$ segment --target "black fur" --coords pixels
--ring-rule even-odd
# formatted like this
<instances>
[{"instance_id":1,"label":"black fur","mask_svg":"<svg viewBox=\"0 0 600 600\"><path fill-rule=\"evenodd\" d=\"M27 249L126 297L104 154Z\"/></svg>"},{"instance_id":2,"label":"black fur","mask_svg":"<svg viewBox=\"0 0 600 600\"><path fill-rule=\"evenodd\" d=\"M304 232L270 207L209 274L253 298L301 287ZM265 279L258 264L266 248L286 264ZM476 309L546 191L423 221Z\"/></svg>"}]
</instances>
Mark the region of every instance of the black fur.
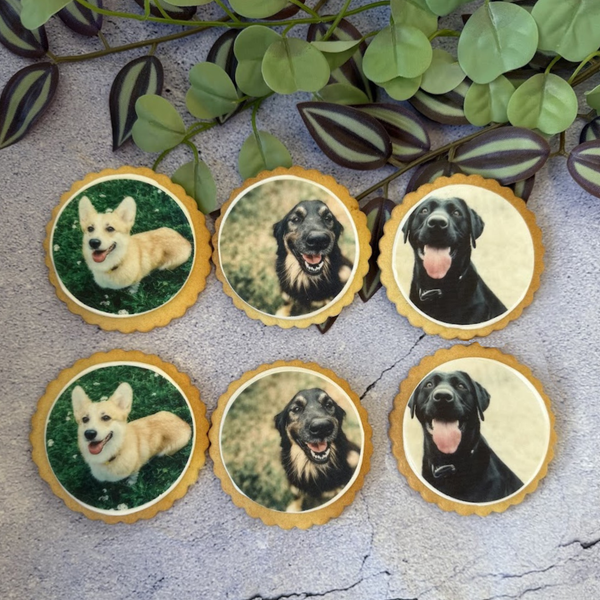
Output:
<instances>
[{"instance_id":1,"label":"black fur","mask_svg":"<svg viewBox=\"0 0 600 600\"><path fill-rule=\"evenodd\" d=\"M405 244L409 240L414 252L415 261L409 299L420 310L434 319L448 324L465 325L482 323L491 320L507 311L505 307L480 277L471 261L471 248L476 248L476 239L483 233L484 223L478 214L460 198L442 199L431 198L416 206L403 227ZM431 278L425 268L421 254L425 245L435 248L452 248L452 259L450 268L442 278Z\"/></svg>"},{"instance_id":2,"label":"black fur","mask_svg":"<svg viewBox=\"0 0 600 600\"><path fill-rule=\"evenodd\" d=\"M296 488L303 494L323 502L322 495L341 488L349 482L357 466L349 464L349 456L352 451L360 454L360 448L347 438L342 428L345 412L330 396L319 388L300 390L275 418L275 426L281 435L281 460L290 484ZM327 450L319 454L328 454L327 459L317 461L308 444L314 445L327 443ZM291 449L294 445L300 448L306 458L308 469L301 470L302 464L293 458Z\"/></svg>"},{"instance_id":3,"label":"black fur","mask_svg":"<svg viewBox=\"0 0 600 600\"><path fill-rule=\"evenodd\" d=\"M424 438L424 453L422 465L422 474L424 479L445 495L467 502L479 503L496 501L511 495L522 487L523 483L502 461L487 444L480 431L480 421L484 420L484 412L489 406L490 396L486 389L464 372L459 371L448 373L436 371L428 375L418 386L413 393L408 404L412 417L416 416L422 426ZM461 432L460 443L453 453L441 452L434 440L431 429L433 419L448 423L458 421Z\"/></svg>"},{"instance_id":4,"label":"black fur","mask_svg":"<svg viewBox=\"0 0 600 600\"><path fill-rule=\"evenodd\" d=\"M339 276L344 267L352 268L354 264L343 255L338 244L343 227L324 202L317 200L304 200L296 205L284 218L273 226L273 234L277 241L276 270L283 295L289 299L289 309L290 317L309 313L332 300L342 291L347 281ZM309 264L304 257L321 258L321 263L313 265ZM295 262L293 270L288 262L292 256Z\"/></svg>"}]
</instances>

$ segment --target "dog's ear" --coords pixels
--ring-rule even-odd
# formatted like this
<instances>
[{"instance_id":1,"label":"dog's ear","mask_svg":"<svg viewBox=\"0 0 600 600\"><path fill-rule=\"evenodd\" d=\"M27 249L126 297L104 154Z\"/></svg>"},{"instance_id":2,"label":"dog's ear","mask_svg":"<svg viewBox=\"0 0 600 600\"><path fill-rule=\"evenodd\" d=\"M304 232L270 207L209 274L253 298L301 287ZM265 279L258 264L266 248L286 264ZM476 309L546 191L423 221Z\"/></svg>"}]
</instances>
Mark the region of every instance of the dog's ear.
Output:
<instances>
[{"instance_id":1,"label":"dog's ear","mask_svg":"<svg viewBox=\"0 0 600 600\"><path fill-rule=\"evenodd\" d=\"M117 208L113 211L117 216L124 221L127 226L131 229L135 221L136 213L136 209L137 209L135 200L129 196L124 198Z\"/></svg>"},{"instance_id":2,"label":"dog's ear","mask_svg":"<svg viewBox=\"0 0 600 600\"><path fill-rule=\"evenodd\" d=\"M472 387L473 393L475 397L477 406L477 410L480 420L484 422L484 411L489 407L490 399L490 395L486 389L480 384L472 379L468 374L464 372L460 372L461 375L466 378L469 383Z\"/></svg>"},{"instance_id":3,"label":"dog's ear","mask_svg":"<svg viewBox=\"0 0 600 600\"><path fill-rule=\"evenodd\" d=\"M334 233L336 237L338 240L340 236L344 230L343 226L338 219L337 219L334 214L333 218L334 220Z\"/></svg>"},{"instance_id":4,"label":"dog's ear","mask_svg":"<svg viewBox=\"0 0 600 600\"><path fill-rule=\"evenodd\" d=\"M81 386L76 386L72 392L72 404L74 416L78 423L87 411L88 407L91 403L91 401Z\"/></svg>"},{"instance_id":5,"label":"dog's ear","mask_svg":"<svg viewBox=\"0 0 600 600\"><path fill-rule=\"evenodd\" d=\"M410 230L412 226L414 218L417 213L416 206L415 208L411 213L407 220L405 222L402 228L402 229L404 236L404 244L408 241Z\"/></svg>"},{"instance_id":6,"label":"dog's ear","mask_svg":"<svg viewBox=\"0 0 600 600\"><path fill-rule=\"evenodd\" d=\"M117 406L128 414L131 410L133 398L133 391L129 383L124 382L120 384L110 398Z\"/></svg>"},{"instance_id":7,"label":"dog's ear","mask_svg":"<svg viewBox=\"0 0 600 600\"><path fill-rule=\"evenodd\" d=\"M285 231L286 218L285 216L282 220L274 224L273 229L273 234L276 239L278 242L282 242Z\"/></svg>"},{"instance_id":8,"label":"dog's ear","mask_svg":"<svg viewBox=\"0 0 600 600\"><path fill-rule=\"evenodd\" d=\"M472 209L467 206L470 222L471 241L473 248L476 248L476 239L480 237L483 231L484 227L484 223L480 216Z\"/></svg>"},{"instance_id":9,"label":"dog's ear","mask_svg":"<svg viewBox=\"0 0 600 600\"><path fill-rule=\"evenodd\" d=\"M286 408L276 415L274 419L274 423L276 428L282 437L283 439L286 435L286 430L285 432L286 425L287 405Z\"/></svg>"},{"instance_id":10,"label":"dog's ear","mask_svg":"<svg viewBox=\"0 0 600 600\"><path fill-rule=\"evenodd\" d=\"M83 229L85 223L92 221L97 214L97 212L92 204L90 200L87 196L83 196L79 201L78 207L79 215L79 220Z\"/></svg>"},{"instance_id":11,"label":"dog's ear","mask_svg":"<svg viewBox=\"0 0 600 600\"><path fill-rule=\"evenodd\" d=\"M335 416L341 425L346 415L346 411L336 402L334 400L335 410Z\"/></svg>"},{"instance_id":12,"label":"dog's ear","mask_svg":"<svg viewBox=\"0 0 600 600\"><path fill-rule=\"evenodd\" d=\"M411 419L414 418L415 412L416 398L417 392L420 388L418 386L413 392L413 393L410 398L408 404L408 408L410 408Z\"/></svg>"}]
</instances>

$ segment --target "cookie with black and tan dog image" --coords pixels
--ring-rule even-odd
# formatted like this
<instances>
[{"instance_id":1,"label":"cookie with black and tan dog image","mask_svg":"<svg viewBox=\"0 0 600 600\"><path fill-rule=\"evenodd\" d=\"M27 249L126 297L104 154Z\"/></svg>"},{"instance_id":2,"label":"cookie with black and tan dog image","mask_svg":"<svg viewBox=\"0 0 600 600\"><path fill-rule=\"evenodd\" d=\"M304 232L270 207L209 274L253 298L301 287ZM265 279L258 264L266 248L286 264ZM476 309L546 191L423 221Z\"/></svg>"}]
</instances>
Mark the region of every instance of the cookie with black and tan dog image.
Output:
<instances>
[{"instance_id":1,"label":"cookie with black and tan dog image","mask_svg":"<svg viewBox=\"0 0 600 600\"><path fill-rule=\"evenodd\" d=\"M210 267L209 235L202 215L181 187L174 184L166 177L142 168L124 167L115 171L109 170L87 176L63 196L48 227L48 235L45 242L50 278L60 298L66 302L70 309L88 321L107 329L117 329L124 332L139 330L144 331L167 323L187 310L204 286Z\"/></svg>"},{"instance_id":2,"label":"cookie with black and tan dog image","mask_svg":"<svg viewBox=\"0 0 600 600\"><path fill-rule=\"evenodd\" d=\"M223 487L232 497L235 504L244 508L252 516L261 518L266 524L276 524L284 528L304 528L323 523L337 515L352 501L368 469L371 451L370 430L365 411L347 383L317 365L292 361L265 365L247 374L231 385L227 393L221 397L213 417L211 455Z\"/></svg>"},{"instance_id":3,"label":"cookie with black and tan dog image","mask_svg":"<svg viewBox=\"0 0 600 600\"><path fill-rule=\"evenodd\" d=\"M98 354L78 362L71 368L64 371L50 384L34 415L32 436L33 456L42 476L69 507L95 519L132 522L140 518L147 518L171 506L174 500L181 497L196 478L208 443L205 410L197 391L186 376L156 357L140 353L116 350L106 354Z\"/></svg>"}]
</instances>

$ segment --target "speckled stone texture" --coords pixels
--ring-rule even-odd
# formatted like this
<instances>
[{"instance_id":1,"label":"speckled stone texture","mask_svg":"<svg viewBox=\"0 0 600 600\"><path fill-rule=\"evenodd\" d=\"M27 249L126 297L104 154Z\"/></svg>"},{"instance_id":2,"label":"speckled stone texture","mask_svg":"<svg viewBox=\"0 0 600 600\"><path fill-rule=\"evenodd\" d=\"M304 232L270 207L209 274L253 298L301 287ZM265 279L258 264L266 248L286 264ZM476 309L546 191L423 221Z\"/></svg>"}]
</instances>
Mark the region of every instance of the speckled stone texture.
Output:
<instances>
[{"instance_id":1,"label":"speckled stone texture","mask_svg":"<svg viewBox=\"0 0 600 600\"><path fill-rule=\"evenodd\" d=\"M154 159L131 144L113 154L107 99L112 80L122 65L145 52L137 50L88 62L61 65L58 96L42 120L25 140L0 152L0 284L2 417L0 421L1 540L0 589L1 598L227 599L432 600L523 598L537 600L597 597L600 562L600 490L598 482L599 370L598 271L600 203L570 180L563 157L552 158L538 176L530 204L544 233L546 270L533 304L518 321L480 341L517 357L540 379L553 403L559 439L549 473L535 494L501 515L462 517L425 502L399 474L387 435L389 413L400 382L423 357L453 344L413 328L380 291L367 305L356 299L324 337L315 328L287 331L248 319L224 294L212 271L205 291L184 317L147 334L106 333L70 313L49 284L42 248L46 225L61 194L86 173L123 165L151 166ZM284 531L248 517L222 490L209 460L189 493L169 511L130 526L93 522L67 509L40 478L30 456L29 433L31 415L48 382L77 359L117 347L156 353L191 376L211 414L229 383L262 363L295 358L317 362L344 377L361 397L374 431L372 468L354 502L338 519L307 531ZM286 141L296 164L330 173L357 195L389 171L355 172L336 166L321 154L307 132L294 106L309 94L269 99L259 116L259 126ZM198 139L203 155L215 174L221 204L241 181L235 165L240 145L252 129L246 112ZM214 31L160 47L157 53L166 68L164 93L183 113L188 69L202 59L218 33ZM100 42L77 37L55 18L47 27L52 52L60 56L95 51ZM169 28L108 19L103 31L113 45L171 32ZM0 87L19 69L31 63L0 48ZM382 8L352 20L364 33L387 23L387 10ZM446 141L459 132L431 124L434 146ZM168 175L183 161L179 150L160 167ZM400 200L407 178L390 186L390 197ZM134 2L110 3L135 10ZM566 147L577 143L573 134ZM332 11L342 3L331 1Z\"/></svg>"}]
</instances>

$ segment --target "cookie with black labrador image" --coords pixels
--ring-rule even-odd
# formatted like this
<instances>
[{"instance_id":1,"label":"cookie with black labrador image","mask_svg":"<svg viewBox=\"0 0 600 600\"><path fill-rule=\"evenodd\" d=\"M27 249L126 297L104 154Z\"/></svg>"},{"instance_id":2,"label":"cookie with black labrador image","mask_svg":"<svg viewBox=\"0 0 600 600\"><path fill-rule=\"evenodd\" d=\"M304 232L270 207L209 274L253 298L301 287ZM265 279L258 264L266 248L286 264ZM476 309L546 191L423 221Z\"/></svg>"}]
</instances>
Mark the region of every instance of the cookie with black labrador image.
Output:
<instances>
[{"instance_id":1,"label":"cookie with black labrador image","mask_svg":"<svg viewBox=\"0 0 600 600\"><path fill-rule=\"evenodd\" d=\"M411 486L427 500L436 503L445 510L453 510L462 514L488 514L493 511L500 512L519 502L535 489L546 473L555 442L554 421L549 402L538 380L512 357L492 349L473 344L439 351L411 370L407 379L402 383L390 417L390 433L393 451L401 471L407 478Z\"/></svg>"},{"instance_id":2,"label":"cookie with black labrador image","mask_svg":"<svg viewBox=\"0 0 600 600\"><path fill-rule=\"evenodd\" d=\"M381 251L378 262L382 273L381 278L389 297L396 305L399 312L428 333L438 334L446 338L470 339L504 327L519 316L524 308L532 302L534 292L538 289L543 268L543 248L540 231L533 215L513 192L494 181L475 176L455 175L450 178L442 177L405 197L402 203L393 210L380 244Z\"/></svg>"},{"instance_id":3,"label":"cookie with black labrador image","mask_svg":"<svg viewBox=\"0 0 600 600\"><path fill-rule=\"evenodd\" d=\"M267 524L275 524L287 529L293 527L305 528L322 523L340 514L346 505L351 503L368 469L372 448L370 438L371 432L364 409L346 383L332 373L314 364L281 361L245 374L220 398L211 429L211 456L224 490L230 494L235 504L245 509L251 516L260 518Z\"/></svg>"}]
</instances>

